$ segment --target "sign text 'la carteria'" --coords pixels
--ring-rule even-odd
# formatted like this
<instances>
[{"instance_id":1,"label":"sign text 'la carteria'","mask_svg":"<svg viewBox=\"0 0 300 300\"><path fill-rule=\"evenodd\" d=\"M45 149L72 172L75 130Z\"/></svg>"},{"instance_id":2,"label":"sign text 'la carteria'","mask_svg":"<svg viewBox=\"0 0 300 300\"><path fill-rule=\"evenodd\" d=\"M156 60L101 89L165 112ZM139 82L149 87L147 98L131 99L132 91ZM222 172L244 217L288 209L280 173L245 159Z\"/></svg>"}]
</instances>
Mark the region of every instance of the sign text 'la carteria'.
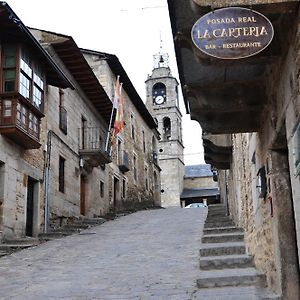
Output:
<instances>
[{"instance_id":1,"label":"sign text 'la carteria'","mask_svg":"<svg viewBox=\"0 0 300 300\"><path fill-rule=\"evenodd\" d=\"M193 27L192 32L192 38L195 45L202 51L207 54L218 58L229 59L236 59L248 57L257 54L266 48L272 41L274 34L273 26L267 18L258 12L248 9L236 7L231 7L217 10L207 14L198 20Z\"/></svg>"}]
</instances>

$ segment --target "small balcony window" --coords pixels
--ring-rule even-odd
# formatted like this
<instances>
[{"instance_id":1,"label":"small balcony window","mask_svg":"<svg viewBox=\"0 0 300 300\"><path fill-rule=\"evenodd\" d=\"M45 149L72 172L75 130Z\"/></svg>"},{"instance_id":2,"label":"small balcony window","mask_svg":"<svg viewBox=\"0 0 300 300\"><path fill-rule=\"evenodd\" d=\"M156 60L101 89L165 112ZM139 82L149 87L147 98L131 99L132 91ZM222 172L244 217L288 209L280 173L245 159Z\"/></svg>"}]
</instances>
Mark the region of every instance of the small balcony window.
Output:
<instances>
[{"instance_id":1,"label":"small balcony window","mask_svg":"<svg viewBox=\"0 0 300 300\"><path fill-rule=\"evenodd\" d=\"M4 100L3 103L3 116L6 117L11 117L12 115L12 101L10 100Z\"/></svg>"},{"instance_id":2,"label":"small balcony window","mask_svg":"<svg viewBox=\"0 0 300 300\"><path fill-rule=\"evenodd\" d=\"M9 92L14 91L15 87L15 71L13 70L5 70L3 73L4 86L4 90L5 92Z\"/></svg>"}]
</instances>

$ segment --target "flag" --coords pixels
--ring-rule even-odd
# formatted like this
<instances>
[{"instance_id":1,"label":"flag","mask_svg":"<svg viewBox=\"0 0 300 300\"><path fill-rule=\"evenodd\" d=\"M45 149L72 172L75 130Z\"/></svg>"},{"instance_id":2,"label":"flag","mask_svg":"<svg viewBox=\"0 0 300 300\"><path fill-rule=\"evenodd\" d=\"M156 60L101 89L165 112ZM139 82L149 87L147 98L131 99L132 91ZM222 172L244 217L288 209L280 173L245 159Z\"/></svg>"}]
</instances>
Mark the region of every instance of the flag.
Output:
<instances>
[{"instance_id":1,"label":"flag","mask_svg":"<svg viewBox=\"0 0 300 300\"><path fill-rule=\"evenodd\" d=\"M121 95L121 90L120 77L118 74L115 86L115 89L113 102L113 106L112 110L109 124L108 133L106 141L105 151L107 152L111 152L111 148L110 151L109 150L109 141L112 145L114 143L115 137L116 136L114 126L115 125L114 116L116 116L118 111L119 106L119 102Z\"/></svg>"},{"instance_id":2,"label":"flag","mask_svg":"<svg viewBox=\"0 0 300 300\"><path fill-rule=\"evenodd\" d=\"M114 108L116 109L116 113L113 127L112 129L111 142L112 146L115 142L116 136L121 132L124 127L125 123L124 124L123 109L122 89L122 83L119 82L119 76L118 76L116 84L114 100Z\"/></svg>"}]
</instances>

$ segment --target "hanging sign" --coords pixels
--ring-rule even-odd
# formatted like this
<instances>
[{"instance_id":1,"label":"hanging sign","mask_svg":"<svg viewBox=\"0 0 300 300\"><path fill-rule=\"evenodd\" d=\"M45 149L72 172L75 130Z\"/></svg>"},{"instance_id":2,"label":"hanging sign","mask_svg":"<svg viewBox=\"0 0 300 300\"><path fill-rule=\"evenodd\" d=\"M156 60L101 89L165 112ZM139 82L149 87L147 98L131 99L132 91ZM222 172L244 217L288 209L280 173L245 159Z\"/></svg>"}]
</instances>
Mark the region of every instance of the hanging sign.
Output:
<instances>
[{"instance_id":1,"label":"hanging sign","mask_svg":"<svg viewBox=\"0 0 300 300\"><path fill-rule=\"evenodd\" d=\"M262 14L253 10L239 7L228 7L210 12L199 19L194 25L191 33L194 44L203 52L211 56L222 59L240 59L252 56L264 50L272 41L274 34L274 30L271 22Z\"/></svg>"}]
</instances>

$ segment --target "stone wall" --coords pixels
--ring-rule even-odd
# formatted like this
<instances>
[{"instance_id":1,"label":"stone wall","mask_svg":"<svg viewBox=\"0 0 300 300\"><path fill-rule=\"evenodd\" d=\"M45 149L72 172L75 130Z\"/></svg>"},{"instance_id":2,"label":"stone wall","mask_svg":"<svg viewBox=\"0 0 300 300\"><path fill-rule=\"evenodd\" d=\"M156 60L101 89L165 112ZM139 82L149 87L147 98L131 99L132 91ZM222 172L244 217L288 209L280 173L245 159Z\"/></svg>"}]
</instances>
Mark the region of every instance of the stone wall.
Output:
<instances>
[{"instance_id":1,"label":"stone wall","mask_svg":"<svg viewBox=\"0 0 300 300\"><path fill-rule=\"evenodd\" d=\"M184 177L184 188L194 189L201 188L218 188L218 182L216 182L214 181L212 176L208 177L204 177L190 178Z\"/></svg>"},{"instance_id":2,"label":"stone wall","mask_svg":"<svg viewBox=\"0 0 300 300\"><path fill-rule=\"evenodd\" d=\"M299 299L299 252L297 253L297 241L299 250L300 242L300 183L299 176L295 176L294 141L294 130L299 121L300 112L299 87L299 26L296 22L287 33L286 39L290 41L282 50L282 56L270 65L266 73L266 79L267 103L263 112L260 132L249 134L239 134L233 135L233 157L231 178L233 186L230 195L229 203L231 214L238 225L244 227L247 249L254 257L254 261L258 269L267 275L268 284L275 292L283 294L284 299ZM264 166L266 171L266 195L259 196L259 177L258 172Z\"/></svg>"}]
</instances>

